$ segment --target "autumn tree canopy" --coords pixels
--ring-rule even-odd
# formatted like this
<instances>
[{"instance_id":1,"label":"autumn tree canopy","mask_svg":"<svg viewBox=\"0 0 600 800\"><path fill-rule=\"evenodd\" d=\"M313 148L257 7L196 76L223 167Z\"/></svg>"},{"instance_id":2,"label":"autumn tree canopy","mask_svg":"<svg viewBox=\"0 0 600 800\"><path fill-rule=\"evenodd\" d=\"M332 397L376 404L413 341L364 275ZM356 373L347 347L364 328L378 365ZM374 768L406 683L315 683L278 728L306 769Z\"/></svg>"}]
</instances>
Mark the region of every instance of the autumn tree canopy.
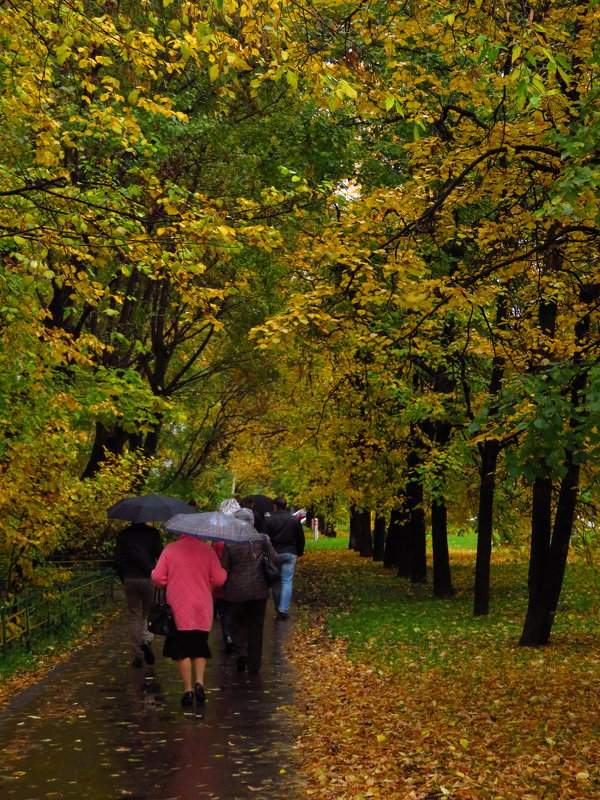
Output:
<instances>
[{"instance_id":1,"label":"autumn tree canopy","mask_svg":"<svg viewBox=\"0 0 600 800\"><path fill-rule=\"evenodd\" d=\"M213 498L219 473L227 464L249 488L276 487L332 516L342 508L371 509L398 522L397 565L416 580L425 580L425 535L433 529L435 593L452 593L445 538L449 527L477 517L479 542L475 613L485 613L492 534L531 542L530 623L539 639L554 614L571 533L579 517L593 520L598 438L598 210L597 10L591 3L424 3L216 0L209 2L10 0L0 6L2 171L0 177L2 247L1 497L7 528L2 570L7 582L61 542L39 535L40 506L67 532L78 492L85 491L99 521L106 480L119 493L148 483ZM145 464L130 474L117 464Z\"/></svg>"}]
</instances>

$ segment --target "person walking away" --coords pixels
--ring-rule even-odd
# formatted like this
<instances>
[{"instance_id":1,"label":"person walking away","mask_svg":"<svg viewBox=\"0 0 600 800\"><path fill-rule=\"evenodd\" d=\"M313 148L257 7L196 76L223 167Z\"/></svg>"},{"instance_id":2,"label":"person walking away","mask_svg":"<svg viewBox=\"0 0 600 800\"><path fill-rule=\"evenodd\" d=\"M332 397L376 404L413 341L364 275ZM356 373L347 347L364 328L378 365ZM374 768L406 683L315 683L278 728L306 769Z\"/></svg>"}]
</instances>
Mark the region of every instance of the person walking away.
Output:
<instances>
[{"instance_id":1,"label":"person walking away","mask_svg":"<svg viewBox=\"0 0 600 800\"><path fill-rule=\"evenodd\" d=\"M123 585L130 621L130 639L133 656L131 663L133 667L141 668L145 662L150 665L155 664L155 657L151 647L153 635L147 628L148 615L154 595L154 584L151 577L151 572L158 560L163 549L162 541L158 529L144 523L134 523L121 530L118 534L113 556L113 561L116 572Z\"/></svg>"},{"instance_id":2,"label":"person walking away","mask_svg":"<svg viewBox=\"0 0 600 800\"><path fill-rule=\"evenodd\" d=\"M255 500L250 496L246 496L241 501L241 507L252 510L253 517L253 525L257 532L263 533L265 516L256 508Z\"/></svg>"},{"instance_id":3,"label":"person walking away","mask_svg":"<svg viewBox=\"0 0 600 800\"><path fill-rule=\"evenodd\" d=\"M182 706L193 706L194 697L198 703L205 703L204 677L206 662L212 655L207 641L213 620L213 587L223 585L228 575L221 565L213 548L201 540L189 535L183 535L165 547L151 576L158 587L166 587L166 600L172 607L177 631L172 635L165 637L163 655L175 661L184 686L184 693L181 700Z\"/></svg>"},{"instance_id":4,"label":"person walking away","mask_svg":"<svg viewBox=\"0 0 600 800\"><path fill-rule=\"evenodd\" d=\"M237 656L236 668L240 672L247 670L252 674L259 673L262 661L263 631L265 614L269 591L262 565L263 553L266 551L271 559L276 562L277 556L268 537L264 534L258 535L253 526L253 515L250 509L242 508L233 516L248 523L248 535L253 541L225 544L221 558L221 562L228 574L224 595L231 608L233 648Z\"/></svg>"},{"instance_id":5,"label":"person walking away","mask_svg":"<svg viewBox=\"0 0 600 800\"><path fill-rule=\"evenodd\" d=\"M288 619L293 587L293 579L297 558L303 556L305 545L305 536L303 527L299 520L287 511L287 500L281 496L274 499L273 512L264 519L264 530L278 555L278 562L281 572L281 580L272 587L273 597L277 618L284 620Z\"/></svg>"},{"instance_id":6,"label":"person walking away","mask_svg":"<svg viewBox=\"0 0 600 800\"><path fill-rule=\"evenodd\" d=\"M231 611L229 602L225 599L224 586L213 588L214 610L214 616L218 617L220 622L225 654L232 654L233 648ZM223 541L214 541L212 545L217 556L220 560L225 544Z\"/></svg>"}]
</instances>

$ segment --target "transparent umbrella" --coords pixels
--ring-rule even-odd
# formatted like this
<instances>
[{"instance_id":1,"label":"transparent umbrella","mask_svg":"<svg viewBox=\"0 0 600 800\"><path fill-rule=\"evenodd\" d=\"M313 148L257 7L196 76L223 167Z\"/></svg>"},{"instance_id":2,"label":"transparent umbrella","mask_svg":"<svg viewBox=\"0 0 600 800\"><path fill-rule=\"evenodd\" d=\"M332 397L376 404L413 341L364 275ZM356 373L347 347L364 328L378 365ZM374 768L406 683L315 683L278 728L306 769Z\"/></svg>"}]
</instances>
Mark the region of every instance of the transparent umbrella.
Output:
<instances>
[{"instance_id":1,"label":"transparent umbrella","mask_svg":"<svg viewBox=\"0 0 600 800\"><path fill-rule=\"evenodd\" d=\"M263 540L263 536L256 531L252 525L233 516L216 511L188 514L179 514L166 521L163 526L168 532L188 535L203 539L236 543L242 543L259 542Z\"/></svg>"}]
</instances>

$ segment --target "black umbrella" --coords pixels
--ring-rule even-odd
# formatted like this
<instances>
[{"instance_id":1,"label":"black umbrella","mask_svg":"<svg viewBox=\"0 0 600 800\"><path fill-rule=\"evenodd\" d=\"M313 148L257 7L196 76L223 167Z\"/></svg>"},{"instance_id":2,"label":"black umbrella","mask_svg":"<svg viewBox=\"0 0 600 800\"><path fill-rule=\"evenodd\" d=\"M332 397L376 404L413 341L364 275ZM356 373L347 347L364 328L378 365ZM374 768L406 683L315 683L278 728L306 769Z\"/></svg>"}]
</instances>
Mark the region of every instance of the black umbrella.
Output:
<instances>
[{"instance_id":1,"label":"black umbrella","mask_svg":"<svg viewBox=\"0 0 600 800\"><path fill-rule=\"evenodd\" d=\"M271 498L262 494L253 494L248 497L254 501L254 505L253 510L254 510L261 514L269 513L273 511L274 500Z\"/></svg>"},{"instance_id":2,"label":"black umbrella","mask_svg":"<svg viewBox=\"0 0 600 800\"><path fill-rule=\"evenodd\" d=\"M148 494L139 496L123 498L109 508L107 512L109 518L124 520L139 523L154 521L164 521L178 514L191 514L197 510L178 498L156 494Z\"/></svg>"}]
</instances>

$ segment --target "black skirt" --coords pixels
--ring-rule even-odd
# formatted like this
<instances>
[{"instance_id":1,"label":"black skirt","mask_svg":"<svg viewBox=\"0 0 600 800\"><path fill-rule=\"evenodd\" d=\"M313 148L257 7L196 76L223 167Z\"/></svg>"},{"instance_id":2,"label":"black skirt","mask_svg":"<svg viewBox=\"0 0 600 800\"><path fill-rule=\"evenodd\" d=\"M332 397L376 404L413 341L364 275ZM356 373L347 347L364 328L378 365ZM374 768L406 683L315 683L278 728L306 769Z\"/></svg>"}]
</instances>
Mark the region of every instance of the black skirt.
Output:
<instances>
[{"instance_id":1,"label":"black skirt","mask_svg":"<svg viewBox=\"0 0 600 800\"><path fill-rule=\"evenodd\" d=\"M166 637L163 649L163 656L176 660L188 658L211 658L212 655L208 643L208 632L197 630L185 630L183 631L177 631L172 635Z\"/></svg>"}]
</instances>

